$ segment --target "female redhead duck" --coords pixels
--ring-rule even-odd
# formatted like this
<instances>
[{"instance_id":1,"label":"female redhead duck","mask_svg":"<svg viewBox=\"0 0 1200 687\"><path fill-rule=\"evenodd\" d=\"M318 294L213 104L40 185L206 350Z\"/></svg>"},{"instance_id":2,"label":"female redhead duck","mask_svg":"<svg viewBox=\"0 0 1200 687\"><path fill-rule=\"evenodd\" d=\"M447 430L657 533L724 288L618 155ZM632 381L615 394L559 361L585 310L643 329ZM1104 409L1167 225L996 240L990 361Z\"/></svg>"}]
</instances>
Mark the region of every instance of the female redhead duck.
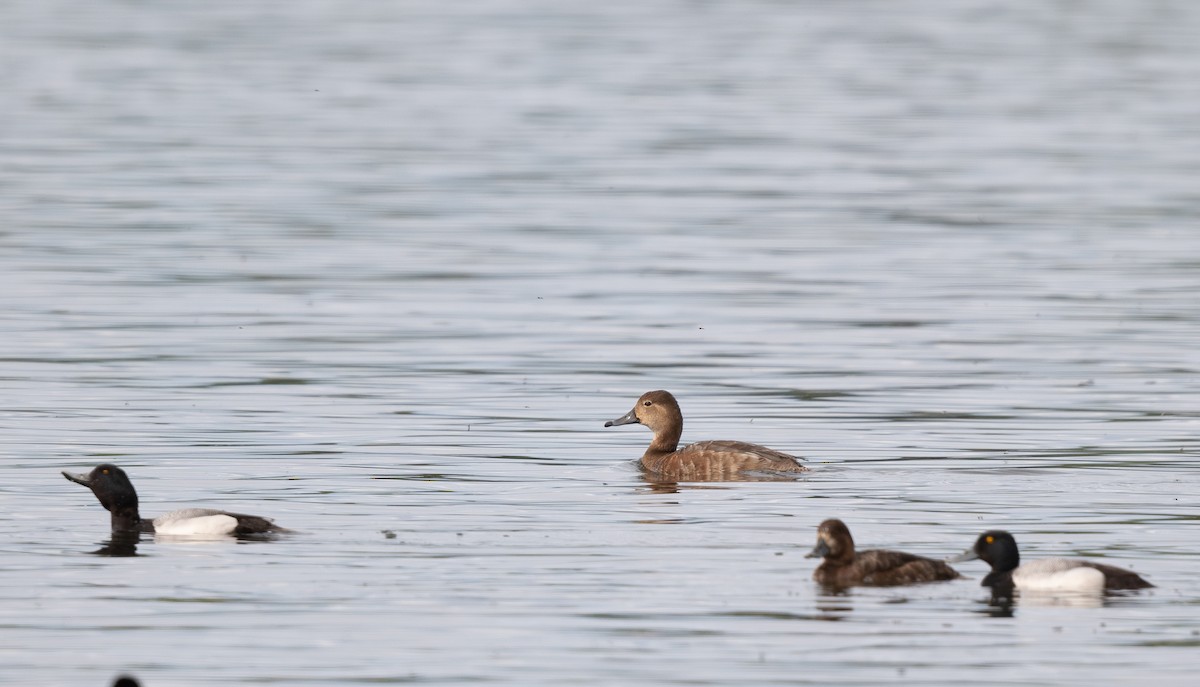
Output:
<instances>
[{"instance_id":1,"label":"female redhead duck","mask_svg":"<svg viewBox=\"0 0 1200 687\"><path fill-rule=\"evenodd\" d=\"M1018 547L1014 537L1006 531L992 530L979 535L972 549L952 558L951 562L981 559L993 568L981 584L1008 594L1012 590L1032 592L1067 592L1100 593L1106 590L1128 590L1149 588L1154 586L1133 571L1085 560L1056 557L1036 560L1021 565Z\"/></svg>"},{"instance_id":2,"label":"female redhead duck","mask_svg":"<svg viewBox=\"0 0 1200 687\"><path fill-rule=\"evenodd\" d=\"M750 472L777 473L799 473L809 470L798 463L797 457L754 444L735 441L702 441L678 449L683 423L683 419L677 400L666 390L648 391L640 397L632 410L620 418L606 422L605 427L636 423L648 426L654 433L654 437L641 459L641 464L646 470L666 478L681 480L710 480L737 479L739 475Z\"/></svg>"},{"instance_id":3,"label":"female redhead duck","mask_svg":"<svg viewBox=\"0 0 1200 687\"><path fill-rule=\"evenodd\" d=\"M960 574L943 562L899 551L871 549L856 552L853 539L848 528L840 519L829 519L819 524L817 544L806 557L810 558L823 557L823 562L814 570L813 579L823 585L842 587L858 585L895 586L958 579Z\"/></svg>"}]
</instances>

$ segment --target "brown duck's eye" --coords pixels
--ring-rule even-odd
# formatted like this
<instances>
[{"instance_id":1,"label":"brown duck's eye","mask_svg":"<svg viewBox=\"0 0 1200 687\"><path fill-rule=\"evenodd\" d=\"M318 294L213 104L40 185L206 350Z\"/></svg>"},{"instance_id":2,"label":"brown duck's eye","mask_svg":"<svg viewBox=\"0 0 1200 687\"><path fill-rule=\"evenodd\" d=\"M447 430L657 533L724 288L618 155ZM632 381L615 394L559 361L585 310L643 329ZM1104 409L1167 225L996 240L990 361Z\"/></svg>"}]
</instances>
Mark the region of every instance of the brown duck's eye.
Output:
<instances>
[{"instance_id":1,"label":"brown duck's eye","mask_svg":"<svg viewBox=\"0 0 1200 687\"><path fill-rule=\"evenodd\" d=\"M647 407L648 407L652 405L652 401L646 401L642 404Z\"/></svg>"}]
</instances>

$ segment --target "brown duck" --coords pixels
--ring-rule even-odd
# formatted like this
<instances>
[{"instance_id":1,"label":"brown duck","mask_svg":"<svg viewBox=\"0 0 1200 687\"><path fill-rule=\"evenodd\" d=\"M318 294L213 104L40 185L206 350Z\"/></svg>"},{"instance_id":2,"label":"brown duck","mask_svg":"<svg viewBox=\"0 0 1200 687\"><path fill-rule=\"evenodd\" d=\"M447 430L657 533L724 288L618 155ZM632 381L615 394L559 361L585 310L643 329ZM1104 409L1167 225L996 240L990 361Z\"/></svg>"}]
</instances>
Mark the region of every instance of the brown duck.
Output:
<instances>
[{"instance_id":1,"label":"brown duck","mask_svg":"<svg viewBox=\"0 0 1200 687\"><path fill-rule=\"evenodd\" d=\"M640 397L632 410L620 418L606 422L605 427L636 423L648 426L655 434L640 462L645 470L667 479L691 481L732 480L750 473L800 473L808 470L794 456L759 445L736 441L702 441L678 448L683 426L683 419L677 400L667 390L648 391Z\"/></svg>"},{"instance_id":2,"label":"brown duck","mask_svg":"<svg viewBox=\"0 0 1200 687\"><path fill-rule=\"evenodd\" d=\"M870 549L856 552L853 539L847 526L839 519L827 519L818 526L817 546L805 557L812 558L823 557L823 562L814 570L813 579L824 585L842 587L860 585L883 586L896 586L956 579L962 576L944 562L897 551Z\"/></svg>"}]
</instances>

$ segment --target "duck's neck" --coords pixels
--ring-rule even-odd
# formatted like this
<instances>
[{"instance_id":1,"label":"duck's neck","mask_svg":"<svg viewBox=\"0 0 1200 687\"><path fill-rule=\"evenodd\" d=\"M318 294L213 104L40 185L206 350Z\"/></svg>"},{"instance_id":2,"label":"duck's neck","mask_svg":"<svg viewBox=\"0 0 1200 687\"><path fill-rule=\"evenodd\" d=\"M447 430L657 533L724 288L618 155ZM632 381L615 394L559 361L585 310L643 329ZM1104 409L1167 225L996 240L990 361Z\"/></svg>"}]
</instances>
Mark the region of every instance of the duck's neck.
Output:
<instances>
[{"instance_id":1,"label":"duck's neck","mask_svg":"<svg viewBox=\"0 0 1200 687\"><path fill-rule=\"evenodd\" d=\"M677 450L679 441L682 433L682 423L681 421L660 429L656 429L654 437L646 453L647 455L654 454L664 454L671 453Z\"/></svg>"},{"instance_id":2,"label":"duck's neck","mask_svg":"<svg viewBox=\"0 0 1200 687\"><path fill-rule=\"evenodd\" d=\"M992 561L986 561L992 564L993 571L1001 573L1010 572L1019 567L1020 563L1019 551L1015 550L1005 550Z\"/></svg>"},{"instance_id":3,"label":"duck's neck","mask_svg":"<svg viewBox=\"0 0 1200 687\"><path fill-rule=\"evenodd\" d=\"M836 555L832 554L825 557L825 562L834 566L845 566L853 564L855 559L855 551L853 546L841 549Z\"/></svg>"},{"instance_id":4,"label":"duck's neck","mask_svg":"<svg viewBox=\"0 0 1200 687\"><path fill-rule=\"evenodd\" d=\"M1012 575L1011 570L1003 571L992 570L982 581L981 586L988 586L1003 589L1007 588L1010 592L1013 587Z\"/></svg>"},{"instance_id":5,"label":"duck's neck","mask_svg":"<svg viewBox=\"0 0 1200 687\"><path fill-rule=\"evenodd\" d=\"M140 517L136 504L135 506L114 509L111 513L111 528L114 533L120 533L139 532L143 530L143 522Z\"/></svg>"},{"instance_id":6,"label":"duck's neck","mask_svg":"<svg viewBox=\"0 0 1200 687\"><path fill-rule=\"evenodd\" d=\"M832 548L826 553L823 560L828 565L838 567L850 565L854 563L856 556L856 552L853 540L848 534L844 539L840 538L834 542L836 549Z\"/></svg>"}]
</instances>

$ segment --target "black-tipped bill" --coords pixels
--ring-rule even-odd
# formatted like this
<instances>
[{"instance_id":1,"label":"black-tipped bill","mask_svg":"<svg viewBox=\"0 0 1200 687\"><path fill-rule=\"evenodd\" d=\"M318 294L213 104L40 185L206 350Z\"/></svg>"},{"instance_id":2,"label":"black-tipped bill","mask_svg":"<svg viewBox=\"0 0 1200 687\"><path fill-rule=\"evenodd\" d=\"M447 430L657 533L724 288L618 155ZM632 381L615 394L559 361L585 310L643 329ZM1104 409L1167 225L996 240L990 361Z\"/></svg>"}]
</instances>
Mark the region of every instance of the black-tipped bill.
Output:
<instances>
[{"instance_id":1,"label":"black-tipped bill","mask_svg":"<svg viewBox=\"0 0 1200 687\"><path fill-rule=\"evenodd\" d=\"M623 416L617 419L607 421L604 426L607 427L638 423L639 421L636 414L636 408L631 410Z\"/></svg>"},{"instance_id":2,"label":"black-tipped bill","mask_svg":"<svg viewBox=\"0 0 1200 687\"><path fill-rule=\"evenodd\" d=\"M71 481L82 485L91 489L92 485L88 474L76 474L65 471L62 471L62 475L67 479Z\"/></svg>"},{"instance_id":3,"label":"black-tipped bill","mask_svg":"<svg viewBox=\"0 0 1200 687\"><path fill-rule=\"evenodd\" d=\"M950 563L964 562L978 559L979 557L978 553L973 549L969 549L959 554L949 557L945 559L945 562Z\"/></svg>"},{"instance_id":4,"label":"black-tipped bill","mask_svg":"<svg viewBox=\"0 0 1200 687\"><path fill-rule=\"evenodd\" d=\"M804 558L823 558L831 551L827 544L823 540L819 540L816 545Z\"/></svg>"}]
</instances>

